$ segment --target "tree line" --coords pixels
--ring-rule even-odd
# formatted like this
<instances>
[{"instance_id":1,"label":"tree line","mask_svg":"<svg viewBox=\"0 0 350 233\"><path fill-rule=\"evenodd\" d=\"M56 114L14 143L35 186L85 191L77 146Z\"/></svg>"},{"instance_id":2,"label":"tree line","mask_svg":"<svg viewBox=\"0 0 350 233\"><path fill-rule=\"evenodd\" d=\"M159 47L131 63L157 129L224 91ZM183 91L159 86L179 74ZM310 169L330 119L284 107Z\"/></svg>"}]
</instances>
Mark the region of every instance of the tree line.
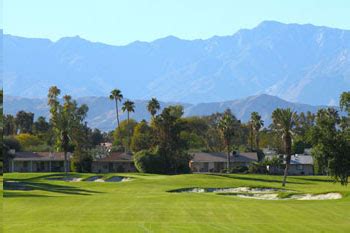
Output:
<instances>
[{"instance_id":1,"label":"tree line","mask_svg":"<svg viewBox=\"0 0 350 233\"><path fill-rule=\"evenodd\" d=\"M260 162L264 156L261 148L267 147L275 149L277 153L285 156L285 169L283 185L285 185L292 153L302 154L305 148L312 148L312 153L315 163L315 174L329 175L342 184L348 184L350 165L350 92L345 92L340 96L340 109L348 114L342 117L339 112L333 108L320 109L316 114L310 112L304 113L298 113L290 109L276 109L272 114L272 125L265 125L259 113L253 112L249 121L244 123L237 119L229 109L221 113L212 114L208 116L184 117L184 108L180 105L169 106L163 109L155 97L148 102L147 109L150 114L150 121L143 120L138 122L132 118L132 114L135 110L135 103L129 100L124 100L121 90L113 89L109 97L115 104L117 125L115 131L103 133L96 129L92 130L86 125L85 118L89 108L85 105L80 106L69 95L63 96L63 101L58 100L61 92L57 87L51 87L48 94L48 104L50 108L50 120L40 117L35 122L33 113L21 111L14 116L8 115L3 117L3 127L4 141L3 145L7 148L16 147L23 150L50 150L61 151L65 153L73 152L74 169L78 171L89 171L89 163L99 154L101 142L109 142L113 143L112 151L116 151L134 154L135 164L139 171L172 174L190 172L188 165L191 158L191 152L197 151L212 152L225 152L227 156L227 165L225 172L231 172L230 155L237 152L256 151ZM127 112L127 119L121 122L119 118L121 112Z\"/></svg>"}]
</instances>

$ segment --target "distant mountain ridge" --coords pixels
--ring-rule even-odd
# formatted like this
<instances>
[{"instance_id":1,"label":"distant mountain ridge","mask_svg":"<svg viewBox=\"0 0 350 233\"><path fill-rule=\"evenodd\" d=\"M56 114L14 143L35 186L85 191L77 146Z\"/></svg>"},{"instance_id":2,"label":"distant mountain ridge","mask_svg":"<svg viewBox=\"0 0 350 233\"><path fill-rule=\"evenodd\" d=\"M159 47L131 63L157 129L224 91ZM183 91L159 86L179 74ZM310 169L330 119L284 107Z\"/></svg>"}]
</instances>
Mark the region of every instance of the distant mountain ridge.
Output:
<instances>
[{"instance_id":1,"label":"distant mountain ridge","mask_svg":"<svg viewBox=\"0 0 350 233\"><path fill-rule=\"evenodd\" d=\"M253 96L245 98L231 101L195 104L167 102L161 102L161 107L163 108L170 105L179 104L184 105L185 116L202 116L209 115L216 112L224 112L227 108L231 109L235 116L243 122L247 122L249 120L251 112L256 111L261 114L267 128L271 122L271 112L277 108L290 108L300 113L310 111L314 113L319 109L326 106L313 106L305 104L292 103L277 97L264 94ZM98 128L104 131L113 130L116 126L116 115L114 102L105 97L82 97L77 99L78 104L87 104L89 108L87 119L88 125L93 128ZM4 110L5 114L11 114L15 115L19 110L29 111L34 113L36 117L41 116L49 117L49 110L47 106L47 100L44 98L39 99L39 98L34 99L19 97L5 96L4 105ZM150 120L150 115L146 108L148 100L135 100L135 113L131 113L131 117L139 121L143 119ZM121 119L126 119L126 114L121 112Z\"/></svg>"},{"instance_id":2,"label":"distant mountain ridge","mask_svg":"<svg viewBox=\"0 0 350 233\"><path fill-rule=\"evenodd\" d=\"M4 88L7 94L25 97L45 97L49 86L56 85L66 93L70 93L76 97L89 96L107 96L111 89L117 87L123 91L124 95L134 99L148 99L155 96L161 100L192 103L211 102L220 102L264 93L280 97L289 101L318 105L337 104L340 93L350 89L350 31L310 25L286 24L266 20L253 29L243 29L230 36L215 36L206 40L184 40L171 36L150 42L136 42L123 46L115 46L92 42L78 37L67 37L54 42L47 39L30 39L3 34L4 70Z\"/></svg>"}]
</instances>

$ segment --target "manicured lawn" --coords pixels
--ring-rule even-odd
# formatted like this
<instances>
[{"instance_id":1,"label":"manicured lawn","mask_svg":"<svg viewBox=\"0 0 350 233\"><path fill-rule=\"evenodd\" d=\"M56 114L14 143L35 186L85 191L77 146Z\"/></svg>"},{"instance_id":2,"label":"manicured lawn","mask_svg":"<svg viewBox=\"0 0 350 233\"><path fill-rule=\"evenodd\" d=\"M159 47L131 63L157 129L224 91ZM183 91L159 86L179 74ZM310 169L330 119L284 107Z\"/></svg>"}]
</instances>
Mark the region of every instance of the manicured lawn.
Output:
<instances>
[{"instance_id":1,"label":"manicured lawn","mask_svg":"<svg viewBox=\"0 0 350 233\"><path fill-rule=\"evenodd\" d=\"M186 175L170 176L139 174L120 174L134 177L133 181L114 183L80 182L69 182L45 179L51 174L5 174L5 181L20 181L5 188L4 195L4 232L36 232L62 233L79 232L100 232L104 233L115 232L252 232L350 232L350 187L343 187L328 181L326 177L290 177L286 188L295 191L305 193L314 193L339 192L345 197L338 200L303 201L297 200L258 200L227 196L210 193L170 193L166 191L189 187L239 187L243 186L258 187L273 187L280 188L281 177L277 176L251 175ZM88 177L92 174L73 174L77 176Z\"/></svg>"}]
</instances>

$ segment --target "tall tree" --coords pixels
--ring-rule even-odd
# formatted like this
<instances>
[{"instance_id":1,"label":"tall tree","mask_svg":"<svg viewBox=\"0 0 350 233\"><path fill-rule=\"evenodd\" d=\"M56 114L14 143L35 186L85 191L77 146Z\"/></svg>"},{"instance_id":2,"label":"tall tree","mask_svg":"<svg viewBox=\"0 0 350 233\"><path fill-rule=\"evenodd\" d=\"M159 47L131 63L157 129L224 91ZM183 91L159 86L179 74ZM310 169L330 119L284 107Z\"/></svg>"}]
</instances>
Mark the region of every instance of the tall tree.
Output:
<instances>
[{"instance_id":1,"label":"tall tree","mask_svg":"<svg viewBox=\"0 0 350 233\"><path fill-rule=\"evenodd\" d=\"M120 103L123 98L123 96L120 90L119 89L116 89L112 90L110 95L109 97L110 99L115 101L116 108L117 122L117 127L119 127L119 112L118 103L119 101Z\"/></svg>"},{"instance_id":2,"label":"tall tree","mask_svg":"<svg viewBox=\"0 0 350 233\"><path fill-rule=\"evenodd\" d=\"M340 105L341 109L348 112L349 118L350 116L350 91L348 92L343 92L340 97Z\"/></svg>"},{"instance_id":3,"label":"tall tree","mask_svg":"<svg viewBox=\"0 0 350 233\"><path fill-rule=\"evenodd\" d=\"M259 150L259 134L260 130L264 125L264 121L262 120L260 115L256 112L252 112L251 115L251 120L252 128L254 133L256 146L256 149Z\"/></svg>"},{"instance_id":4,"label":"tall tree","mask_svg":"<svg viewBox=\"0 0 350 233\"><path fill-rule=\"evenodd\" d=\"M20 133L32 133L32 129L34 120L34 114L30 112L20 111L16 114L16 116L15 120L17 127L18 130L19 128Z\"/></svg>"},{"instance_id":5,"label":"tall tree","mask_svg":"<svg viewBox=\"0 0 350 233\"><path fill-rule=\"evenodd\" d=\"M45 117L41 116L34 122L34 126L33 130L35 134L46 133L50 128L50 124L46 121Z\"/></svg>"},{"instance_id":6,"label":"tall tree","mask_svg":"<svg viewBox=\"0 0 350 233\"><path fill-rule=\"evenodd\" d=\"M128 131L128 144L126 149L129 150L130 146L131 132L131 130L129 126L130 116L130 112L134 112L135 110L135 105L133 101L128 100L126 101L125 101L123 105L122 110L124 113L126 110L127 114Z\"/></svg>"},{"instance_id":7,"label":"tall tree","mask_svg":"<svg viewBox=\"0 0 350 233\"><path fill-rule=\"evenodd\" d=\"M49 89L48 98L48 105L50 106L51 122L54 131L56 136L56 144L59 149L63 150L65 159L64 168L66 175L68 174L68 153L71 149L71 144L77 144L78 139L80 135L84 120L88 111L88 107L85 105L78 106L78 105L68 94L63 97L64 101L61 105L58 98L61 92L55 85Z\"/></svg>"},{"instance_id":8,"label":"tall tree","mask_svg":"<svg viewBox=\"0 0 350 233\"><path fill-rule=\"evenodd\" d=\"M5 115L3 118L3 132L4 136L15 135L17 130L16 128L16 124L15 117L12 115Z\"/></svg>"},{"instance_id":9,"label":"tall tree","mask_svg":"<svg viewBox=\"0 0 350 233\"><path fill-rule=\"evenodd\" d=\"M158 100L155 98L153 98L148 102L147 109L150 113L152 117L153 120L154 118L154 117L157 112L160 108L160 104Z\"/></svg>"},{"instance_id":10,"label":"tall tree","mask_svg":"<svg viewBox=\"0 0 350 233\"><path fill-rule=\"evenodd\" d=\"M158 153L160 154L160 158L164 161L163 170L164 173L169 173L188 172L189 166L190 157L187 151L188 147L187 142L182 139L180 135L185 126L181 118L182 115L179 110L181 108L178 106L170 106L163 109L162 113L155 117L154 122L154 126L156 135L155 142L158 148Z\"/></svg>"},{"instance_id":11,"label":"tall tree","mask_svg":"<svg viewBox=\"0 0 350 233\"><path fill-rule=\"evenodd\" d=\"M227 152L227 172L229 172L230 168L230 156L232 148L232 144L231 143L235 134L236 126L236 120L231 111L227 110L226 111L218 123L218 127L221 132Z\"/></svg>"},{"instance_id":12,"label":"tall tree","mask_svg":"<svg viewBox=\"0 0 350 233\"><path fill-rule=\"evenodd\" d=\"M272 119L273 121L272 126L273 130L277 131L280 135L281 136L284 143L284 151L286 155L286 162L283 179L282 186L285 186L288 173L288 171L291 159L292 139L293 131L296 125L297 119L297 114L290 109L283 109L277 108L272 114Z\"/></svg>"}]
</instances>

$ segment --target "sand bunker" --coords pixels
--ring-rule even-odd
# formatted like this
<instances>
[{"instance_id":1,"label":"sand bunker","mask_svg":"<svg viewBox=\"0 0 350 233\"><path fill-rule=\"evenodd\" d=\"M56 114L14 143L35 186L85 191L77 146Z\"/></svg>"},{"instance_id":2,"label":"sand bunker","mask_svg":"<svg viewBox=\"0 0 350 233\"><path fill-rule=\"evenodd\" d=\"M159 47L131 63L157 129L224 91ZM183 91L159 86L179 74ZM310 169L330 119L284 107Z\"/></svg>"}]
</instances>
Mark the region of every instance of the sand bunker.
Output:
<instances>
[{"instance_id":1,"label":"sand bunker","mask_svg":"<svg viewBox=\"0 0 350 233\"><path fill-rule=\"evenodd\" d=\"M242 198L246 198L262 200L331 200L338 199L342 198L342 195L338 193L314 194L295 194L289 195L285 197L281 197L278 193L289 193L294 192L290 190L271 188L262 188L240 187L235 188L192 188L182 189L170 191L170 192L187 193L214 193L226 195L230 195Z\"/></svg>"},{"instance_id":2,"label":"sand bunker","mask_svg":"<svg viewBox=\"0 0 350 233\"><path fill-rule=\"evenodd\" d=\"M132 179L128 177L127 177L116 176L112 177L106 180L106 182L122 182L131 181Z\"/></svg>"},{"instance_id":3,"label":"sand bunker","mask_svg":"<svg viewBox=\"0 0 350 233\"><path fill-rule=\"evenodd\" d=\"M49 178L46 178L46 180L50 180L61 181L74 182L78 182L82 180L82 178L74 177L53 177Z\"/></svg>"},{"instance_id":4,"label":"sand bunker","mask_svg":"<svg viewBox=\"0 0 350 233\"><path fill-rule=\"evenodd\" d=\"M293 195L291 198L291 199L304 200L324 200L341 199L342 197L343 196L339 193L327 193L325 194L319 194L315 195L309 194Z\"/></svg>"},{"instance_id":5,"label":"sand bunker","mask_svg":"<svg viewBox=\"0 0 350 233\"><path fill-rule=\"evenodd\" d=\"M257 193L253 194L236 194L235 196L243 198L247 198L263 200L331 200L338 199L342 198L342 195L338 193L317 194L314 195L310 194L300 194L292 195L286 198L278 197L278 194L260 194Z\"/></svg>"},{"instance_id":6,"label":"sand bunker","mask_svg":"<svg viewBox=\"0 0 350 233\"><path fill-rule=\"evenodd\" d=\"M101 180L102 176L92 176L87 178L83 181L92 182L100 182L97 180Z\"/></svg>"},{"instance_id":7,"label":"sand bunker","mask_svg":"<svg viewBox=\"0 0 350 233\"><path fill-rule=\"evenodd\" d=\"M176 190L175 190L171 192L177 192L184 193L182 192L197 193L207 193L205 192L214 193L268 193L279 192L289 192L289 190L280 189L270 188L260 188L242 187L239 187L235 188L192 188Z\"/></svg>"}]
</instances>

